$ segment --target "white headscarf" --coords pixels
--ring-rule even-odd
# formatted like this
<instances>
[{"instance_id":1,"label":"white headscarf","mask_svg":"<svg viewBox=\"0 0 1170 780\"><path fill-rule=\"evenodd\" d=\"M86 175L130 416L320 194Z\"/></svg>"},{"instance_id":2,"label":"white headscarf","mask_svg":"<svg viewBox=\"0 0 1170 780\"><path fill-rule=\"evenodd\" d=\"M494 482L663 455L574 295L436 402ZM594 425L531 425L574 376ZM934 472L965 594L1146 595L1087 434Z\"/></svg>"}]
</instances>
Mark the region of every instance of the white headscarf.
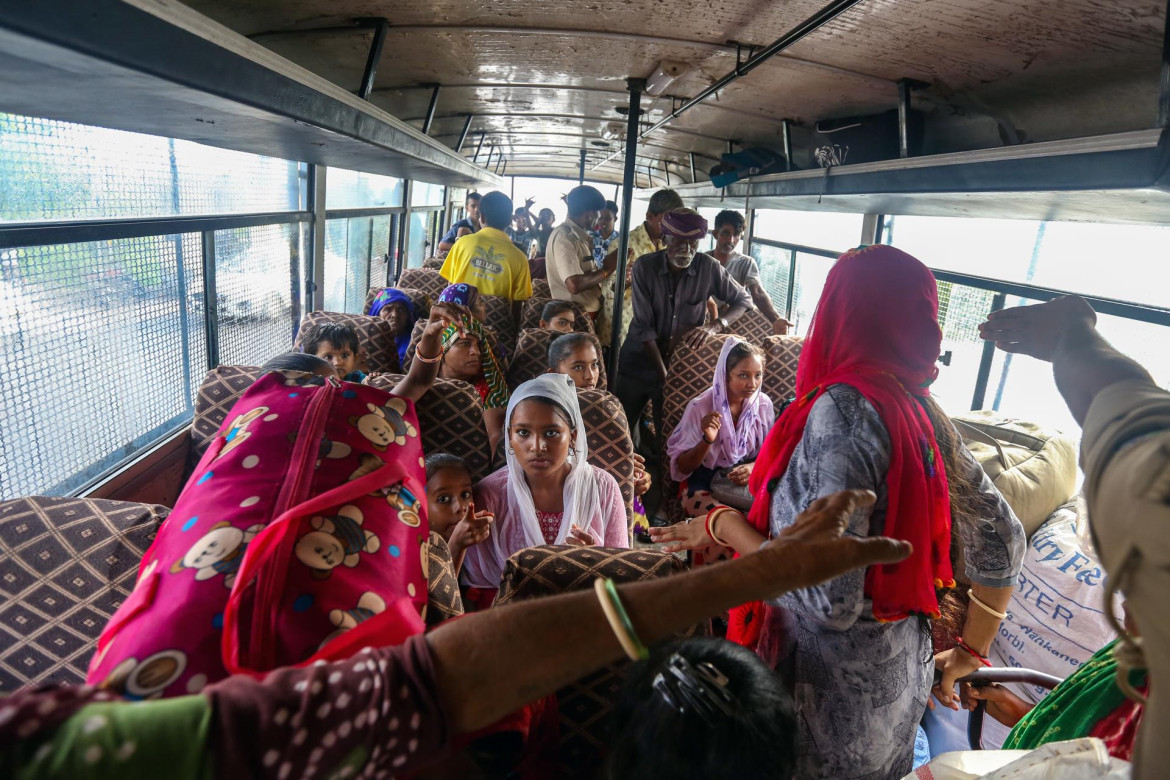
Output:
<instances>
[{"instance_id":1,"label":"white headscarf","mask_svg":"<svg viewBox=\"0 0 1170 780\"><path fill-rule=\"evenodd\" d=\"M540 398L552 401L568 413L575 436L569 455L570 469L563 488L564 512L554 544L563 544L573 524L586 530L599 541L603 539L605 530L600 510L600 493L596 472L587 460L587 436L574 383L568 375L547 373L520 385L511 396L507 409L504 441L509 442L512 416L516 407L527 399ZM525 473L512 448L507 446L508 485L506 497L510 529L506 532L494 533L477 547L484 564L502 572L509 556L520 549L546 544ZM522 547L514 547L518 536L522 536Z\"/></svg>"}]
</instances>

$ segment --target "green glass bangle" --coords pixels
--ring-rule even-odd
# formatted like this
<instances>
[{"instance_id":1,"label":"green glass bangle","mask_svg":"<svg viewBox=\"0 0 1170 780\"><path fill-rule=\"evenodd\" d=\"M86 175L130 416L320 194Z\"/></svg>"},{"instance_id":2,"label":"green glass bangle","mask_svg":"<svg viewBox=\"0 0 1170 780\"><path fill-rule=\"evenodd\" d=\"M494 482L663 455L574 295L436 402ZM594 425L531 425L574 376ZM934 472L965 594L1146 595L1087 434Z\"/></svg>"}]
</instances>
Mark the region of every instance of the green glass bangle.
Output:
<instances>
[{"instance_id":1,"label":"green glass bangle","mask_svg":"<svg viewBox=\"0 0 1170 780\"><path fill-rule=\"evenodd\" d=\"M649 657L649 651L638 636L618 594L614 582L606 577L604 581L606 594L619 620L623 630L629 640L638 659L645 660Z\"/></svg>"}]
</instances>

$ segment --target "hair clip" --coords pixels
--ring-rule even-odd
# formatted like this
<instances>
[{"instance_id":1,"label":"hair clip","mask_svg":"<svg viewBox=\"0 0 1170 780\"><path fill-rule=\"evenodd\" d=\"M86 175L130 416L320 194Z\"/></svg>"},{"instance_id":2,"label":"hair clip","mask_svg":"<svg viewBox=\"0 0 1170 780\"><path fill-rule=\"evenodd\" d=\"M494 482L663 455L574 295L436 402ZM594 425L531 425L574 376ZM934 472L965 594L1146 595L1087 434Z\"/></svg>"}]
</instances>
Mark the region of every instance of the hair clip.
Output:
<instances>
[{"instance_id":1,"label":"hair clip","mask_svg":"<svg viewBox=\"0 0 1170 780\"><path fill-rule=\"evenodd\" d=\"M727 689L729 679L708 661L693 665L679 653L673 653L666 662L665 669L657 674L652 682L652 687L661 694L666 703L681 713L693 710L709 723L713 723L717 718L732 715L736 699Z\"/></svg>"}]
</instances>

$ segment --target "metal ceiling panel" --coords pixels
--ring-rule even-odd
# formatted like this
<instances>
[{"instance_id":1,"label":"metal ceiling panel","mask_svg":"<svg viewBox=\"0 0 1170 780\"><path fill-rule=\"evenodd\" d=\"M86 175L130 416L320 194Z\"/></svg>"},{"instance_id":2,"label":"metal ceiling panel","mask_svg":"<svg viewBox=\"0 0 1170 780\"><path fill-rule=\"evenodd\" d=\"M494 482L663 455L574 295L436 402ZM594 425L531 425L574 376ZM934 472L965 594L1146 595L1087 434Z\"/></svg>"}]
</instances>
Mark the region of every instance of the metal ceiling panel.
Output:
<instances>
[{"instance_id":1,"label":"metal ceiling panel","mask_svg":"<svg viewBox=\"0 0 1170 780\"><path fill-rule=\"evenodd\" d=\"M719 156L730 138L744 145L779 146L778 119L790 118L806 127L819 119L893 109L896 80L910 76L929 85L914 96L915 107L927 113L929 151L957 151L998 146L1006 133L1028 142L1143 129L1154 123L1165 2L1148 0L864 0L652 136L661 146ZM758 47L770 43L819 10L826 0L763 3L753 0L600 0L587 4L553 4L543 0L504 0L492 3L459 0L192 0L189 5L346 90L358 89L373 34L354 20L384 17L390 25L371 100L392 115L409 120L424 116L430 93L421 84L453 85L441 93L432 134L453 146L467 114L476 113L472 132L508 133L525 145L527 133L574 132L587 137L597 134L625 102L625 78L647 76L661 59L681 60L692 67L668 92L685 98L698 93L735 68L737 52L731 41ZM673 152L648 146L640 155L670 158ZM669 100L655 100L650 108L669 109Z\"/></svg>"}]
</instances>

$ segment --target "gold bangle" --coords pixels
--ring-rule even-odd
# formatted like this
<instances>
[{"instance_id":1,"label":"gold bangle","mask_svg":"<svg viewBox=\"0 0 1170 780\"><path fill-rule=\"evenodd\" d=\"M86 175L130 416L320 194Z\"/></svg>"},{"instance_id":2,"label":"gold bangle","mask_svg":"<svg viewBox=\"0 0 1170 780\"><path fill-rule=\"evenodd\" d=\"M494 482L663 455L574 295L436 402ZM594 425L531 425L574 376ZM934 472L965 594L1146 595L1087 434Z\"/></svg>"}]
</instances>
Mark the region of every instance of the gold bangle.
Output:
<instances>
[{"instance_id":1,"label":"gold bangle","mask_svg":"<svg viewBox=\"0 0 1170 780\"><path fill-rule=\"evenodd\" d=\"M626 655L633 661L644 660L649 657L649 651L636 634L631 621L622 604L612 580L607 578L597 578L594 584L595 592L610 627Z\"/></svg>"},{"instance_id":2,"label":"gold bangle","mask_svg":"<svg viewBox=\"0 0 1170 780\"><path fill-rule=\"evenodd\" d=\"M1001 621L1007 618L1007 613L996 610L980 600L974 593L972 589L968 588L967 594L972 603L977 605L990 614L996 617Z\"/></svg>"},{"instance_id":3,"label":"gold bangle","mask_svg":"<svg viewBox=\"0 0 1170 780\"><path fill-rule=\"evenodd\" d=\"M425 364L432 364L440 362L444 355L442 348L436 356L432 357L425 357L420 353L416 346L415 359L416 359Z\"/></svg>"},{"instance_id":4,"label":"gold bangle","mask_svg":"<svg viewBox=\"0 0 1170 780\"><path fill-rule=\"evenodd\" d=\"M736 511L732 508L727 506L718 506L710 510L706 526L707 535L717 544L724 547L731 547L731 545L719 538L715 532L715 523L719 517L729 511Z\"/></svg>"}]
</instances>

